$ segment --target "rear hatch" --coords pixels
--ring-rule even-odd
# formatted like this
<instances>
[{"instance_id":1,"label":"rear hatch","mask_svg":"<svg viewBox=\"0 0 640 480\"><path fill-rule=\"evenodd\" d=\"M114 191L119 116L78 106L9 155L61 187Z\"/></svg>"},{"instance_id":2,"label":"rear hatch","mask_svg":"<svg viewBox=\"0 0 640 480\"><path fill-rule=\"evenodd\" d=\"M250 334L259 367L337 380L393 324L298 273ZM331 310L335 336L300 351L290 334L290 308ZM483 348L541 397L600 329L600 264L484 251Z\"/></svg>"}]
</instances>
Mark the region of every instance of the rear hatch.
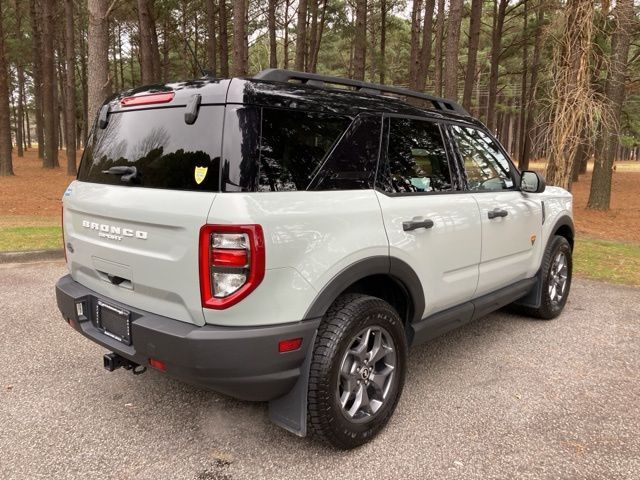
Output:
<instances>
[{"instance_id":1,"label":"rear hatch","mask_svg":"<svg viewBox=\"0 0 640 480\"><path fill-rule=\"evenodd\" d=\"M162 87L163 99L157 92L141 91L130 97L116 99L103 109L84 152L77 180L70 185L63 199L63 222L69 269L74 280L105 297L139 309L198 325L204 324L200 295L198 269L198 242L200 228L204 225L219 186L219 171L225 96L228 82L221 82L214 85L193 83ZM195 122L190 124L189 116L195 111L197 115Z\"/></svg>"}]
</instances>

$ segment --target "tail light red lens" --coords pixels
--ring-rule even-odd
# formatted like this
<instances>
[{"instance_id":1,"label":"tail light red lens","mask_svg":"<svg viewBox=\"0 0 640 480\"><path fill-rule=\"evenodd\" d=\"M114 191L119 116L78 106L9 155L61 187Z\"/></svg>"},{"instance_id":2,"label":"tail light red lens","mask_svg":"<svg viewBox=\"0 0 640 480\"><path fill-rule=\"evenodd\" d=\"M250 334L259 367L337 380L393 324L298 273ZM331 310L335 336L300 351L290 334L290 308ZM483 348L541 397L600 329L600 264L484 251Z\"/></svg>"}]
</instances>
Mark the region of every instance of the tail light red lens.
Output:
<instances>
[{"instance_id":1,"label":"tail light red lens","mask_svg":"<svg viewBox=\"0 0 640 480\"><path fill-rule=\"evenodd\" d=\"M265 258L264 237L261 225L206 225L201 228L200 233L199 264L202 307L213 309L225 309L239 302L258 286L264 277L265 269Z\"/></svg>"}]
</instances>

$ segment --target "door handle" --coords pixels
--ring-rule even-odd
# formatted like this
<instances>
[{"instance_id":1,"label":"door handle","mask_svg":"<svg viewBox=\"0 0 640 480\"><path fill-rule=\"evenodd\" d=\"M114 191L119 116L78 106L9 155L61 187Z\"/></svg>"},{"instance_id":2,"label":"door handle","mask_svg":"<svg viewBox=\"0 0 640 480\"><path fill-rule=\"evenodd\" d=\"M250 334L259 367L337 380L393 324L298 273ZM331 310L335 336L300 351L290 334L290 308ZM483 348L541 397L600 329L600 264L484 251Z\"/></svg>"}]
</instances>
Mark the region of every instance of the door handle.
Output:
<instances>
[{"instance_id":1,"label":"door handle","mask_svg":"<svg viewBox=\"0 0 640 480\"><path fill-rule=\"evenodd\" d=\"M426 219L421 221L404 221L402 225L403 225L403 231L411 231L420 228L430 229L434 226L434 222L430 219Z\"/></svg>"},{"instance_id":2,"label":"door handle","mask_svg":"<svg viewBox=\"0 0 640 480\"><path fill-rule=\"evenodd\" d=\"M491 219L502 217L506 217L508 214L508 212L509 211L497 208L491 211L488 211L488 218Z\"/></svg>"}]
</instances>

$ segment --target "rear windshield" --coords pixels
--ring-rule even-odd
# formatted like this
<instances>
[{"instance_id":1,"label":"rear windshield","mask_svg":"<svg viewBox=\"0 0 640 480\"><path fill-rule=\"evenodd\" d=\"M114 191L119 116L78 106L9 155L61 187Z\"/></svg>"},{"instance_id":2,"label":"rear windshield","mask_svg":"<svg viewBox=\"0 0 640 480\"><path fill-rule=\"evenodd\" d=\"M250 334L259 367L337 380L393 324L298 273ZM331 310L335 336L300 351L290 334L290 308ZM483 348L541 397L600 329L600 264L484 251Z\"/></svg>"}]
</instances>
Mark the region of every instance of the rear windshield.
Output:
<instances>
[{"instance_id":1,"label":"rear windshield","mask_svg":"<svg viewBox=\"0 0 640 480\"><path fill-rule=\"evenodd\" d=\"M202 191L218 191L222 125L224 110L223 106L202 106L196 122L191 126L184 122L184 107L141 110L110 113L106 129L96 128L84 152L77 180L95 183L165 189ZM123 169L113 167L136 167Z\"/></svg>"}]
</instances>

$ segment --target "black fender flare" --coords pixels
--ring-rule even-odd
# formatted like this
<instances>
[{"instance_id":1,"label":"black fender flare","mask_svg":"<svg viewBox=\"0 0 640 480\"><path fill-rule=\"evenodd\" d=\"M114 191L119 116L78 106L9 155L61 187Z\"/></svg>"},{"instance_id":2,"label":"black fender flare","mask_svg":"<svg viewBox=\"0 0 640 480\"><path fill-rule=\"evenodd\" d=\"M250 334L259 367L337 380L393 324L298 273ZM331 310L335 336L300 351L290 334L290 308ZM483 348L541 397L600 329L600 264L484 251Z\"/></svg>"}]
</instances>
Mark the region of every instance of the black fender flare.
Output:
<instances>
[{"instance_id":1,"label":"black fender flare","mask_svg":"<svg viewBox=\"0 0 640 480\"><path fill-rule=\"evenodd\" d=\"M425 307L425 300L422 285L418 276L411 266L398 258L386 256L373 256L355 262L342 270L327 283L318 294L305 314L304 319L313 319L322 317L340 294L357 281L369 276L377 274L383 274L391 276L406 292L410 299L413 307L409 315L408 321L412 322L421 320Z\"/></svg>"},{"instance_id":2,"label":"black fender flare","mask_svg":"<svg viewBox=\"0 0 640 480\"><path fill-rule=\"evenodd\" d=\"M565 226L569 228L571 232L571 238L574 239L575 237L575 229L574 224L572 219L569 215L565 214L561 214L559 218L555 222L553 226L550 231L550 236L548 240L558 231L561 227ZM571 242L573 248L573 239Z\"/></svg>"}]
</instances>

